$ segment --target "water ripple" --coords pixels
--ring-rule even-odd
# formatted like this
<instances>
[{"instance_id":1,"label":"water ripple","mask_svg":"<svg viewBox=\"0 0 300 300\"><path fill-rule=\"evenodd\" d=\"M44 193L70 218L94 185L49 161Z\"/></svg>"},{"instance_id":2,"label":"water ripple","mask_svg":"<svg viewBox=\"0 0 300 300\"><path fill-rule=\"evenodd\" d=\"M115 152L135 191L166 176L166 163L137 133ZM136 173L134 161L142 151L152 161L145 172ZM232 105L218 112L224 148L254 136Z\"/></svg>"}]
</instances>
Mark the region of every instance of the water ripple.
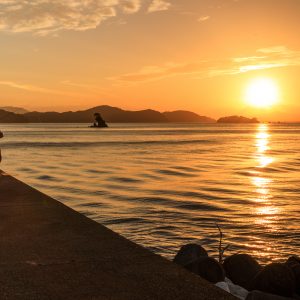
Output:
<instances>
[{"instance_id":1,"label":"water ripple","mask_svg":"<svg viewBox=\"0 0 300 300\"><path fill-rule=\"evenodd\" d=\"M230 244L228 254L238 251L252 254L263 263L285 259L289 254L297 254L300 244L300 170L300 126L284 124L280 125L239 125L161 124L113 124L106 130L96 132L87 128L85 124L11 124L2 126L1 130L5 132L5 137L2 142L3 169L48 194L130 239L170 259L183 243L198 242L204 245L213 256L217 256L219 233L215 223L220 225L224 234L224 242Z\"/></svg>"}]
</instances>

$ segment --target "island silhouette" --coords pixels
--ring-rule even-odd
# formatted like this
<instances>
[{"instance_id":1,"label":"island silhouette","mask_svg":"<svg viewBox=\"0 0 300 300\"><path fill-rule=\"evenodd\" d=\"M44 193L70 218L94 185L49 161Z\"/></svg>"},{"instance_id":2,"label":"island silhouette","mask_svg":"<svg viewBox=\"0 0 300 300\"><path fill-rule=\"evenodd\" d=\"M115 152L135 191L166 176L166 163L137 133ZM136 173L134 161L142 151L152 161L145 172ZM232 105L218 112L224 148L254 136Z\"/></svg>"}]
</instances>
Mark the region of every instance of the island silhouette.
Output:
<instances>
[{"instance_id":1,"label":"island silhouette","mask_svg":"<svg viewBox=\"0 0 300 300\"><path fill-rule=\"evenodd\" d=\"M238 124L242 123L246 124L253 123L259 123L259 121L255 118L248 118L241 116L229 116L227 117L223 117L217 120L219 121L216 122L221 123Z\"/></svg>"}]
</instances>

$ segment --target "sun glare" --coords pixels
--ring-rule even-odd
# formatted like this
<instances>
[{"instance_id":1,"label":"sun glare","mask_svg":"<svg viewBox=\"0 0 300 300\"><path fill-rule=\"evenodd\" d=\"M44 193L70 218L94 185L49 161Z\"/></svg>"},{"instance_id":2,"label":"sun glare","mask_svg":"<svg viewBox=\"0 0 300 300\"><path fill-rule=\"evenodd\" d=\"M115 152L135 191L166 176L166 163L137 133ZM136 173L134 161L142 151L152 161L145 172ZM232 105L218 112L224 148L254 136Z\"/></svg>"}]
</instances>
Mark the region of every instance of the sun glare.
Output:
<instances>
[{"instance_id":1,"label":"sun glare","mask_svg":"<svg viewBox=\"0 0 300 300\"><path fill-rule=\"evenodd\" d=\"M259 78L252 81L247 88L246 93L246 102L250 105L254 107L261 108L268 108L272 106L278 102L278 89L276 84L273 80L266 78Z\"/></svg>"}]
</instances>

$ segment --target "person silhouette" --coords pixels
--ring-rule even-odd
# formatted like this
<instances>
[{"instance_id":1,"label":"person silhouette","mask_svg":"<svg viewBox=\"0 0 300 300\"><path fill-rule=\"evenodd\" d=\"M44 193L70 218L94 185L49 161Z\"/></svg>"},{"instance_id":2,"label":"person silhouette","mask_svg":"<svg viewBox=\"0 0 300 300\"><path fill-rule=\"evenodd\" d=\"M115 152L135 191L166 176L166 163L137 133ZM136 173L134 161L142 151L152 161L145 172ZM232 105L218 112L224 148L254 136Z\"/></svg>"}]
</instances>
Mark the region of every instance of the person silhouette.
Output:
<instances>
[{"instance_id":1,"label":"person silhouette","mask_svg":"<svg viewBox=\"0 0 300 300\"><path fill-rule=\"evenodd\" d=\"M3 138L4 136L2 132L0 130L0 138ZM2 161L1 148L0 150L0 163Z\"/></svg>"}]
</instances>

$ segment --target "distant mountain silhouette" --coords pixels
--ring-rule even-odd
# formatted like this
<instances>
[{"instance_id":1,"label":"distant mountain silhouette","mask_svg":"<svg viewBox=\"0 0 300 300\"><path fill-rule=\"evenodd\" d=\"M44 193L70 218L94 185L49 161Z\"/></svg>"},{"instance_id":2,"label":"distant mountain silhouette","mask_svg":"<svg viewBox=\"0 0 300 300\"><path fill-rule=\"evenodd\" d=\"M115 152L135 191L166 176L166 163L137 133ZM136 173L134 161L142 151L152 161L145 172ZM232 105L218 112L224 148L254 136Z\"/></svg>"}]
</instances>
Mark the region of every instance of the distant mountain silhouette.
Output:
<instances>
[{"instance_id":1,"label":"distant mountain silhouette","mask_svg":"<svg viewBox=\"0 0 300 300\"><path fill-rule=\"evenodd\" d=\"M241 116L230 116L226 117L223 117L217 120L219 121L216 122L221 123L225 123L238 124L245 123L243 124L252 123L259 123L259 121L255 118L248 118Z\"/></svg>"},{"instance_id":2,"label":"distant mountain silhouette","mask_svg":"<svg viewBox=\"0 0 300 300\"><path fill-rule=\"evenodd\" d=\"M100 113L104 120L109 123L155 123L178 122L201 122L208 123L215 122L214 120L207 117L200 116L194 113L186 111L179 111L162 113L151 109L136 111L129 111L114 107L105 105L99 106L90 109L74 112L70 111L61 113L55 112L29 112L22 115L16 114L15 119L18 120L21 115L23 118L23 122L36 123L92 123L94 113ZM6 119L0 116L0 123L7 123ZM13 115L9 118L13 119Z\"/></svg>"},{"instance_id":3,"label":"distant mountain silhouette","mask_svg":"<svg viewBox=\"0 0 300 300\"><path fill-rule=\"evenodd\" d=\"M6 111L2 109L0 109L0 123L26 123L27 121L27 119L23 116L25 115L19 114L14 114L16 113Z\"/></svg>"},{"instance_id":4,"label":"distant mountain silhouette","mask_svg":"<svg viewBox=\"0 0 300 300\"><path fill-rule=\"evenodd\" d=\"M189 111L177 110L179 111L168 112L164 112L163 114L167 119L170 122L190 122L209 123L214 123L217 121L213 119L205 116L201 116L195 113Z\"/></svg>"},{"instance_id":5,"label":"distant mountain silhouette","mask_svg":"<svg viewBox=\"0 0 300 300\"><path fill-rule=\"evenodd\" d=\"M12 112L18 114L24 114L29 112L29 111L23 108L10 106L3 106L5 107L0 107L1 110L6 110L4 111Z\"/></svg>"},{"instance_id":6,"label":"distant mountain silhouette","mask_svg":"<svg viewBox=\"0 0 300 300\"><path fill-rule=\"evenodd\" d=\"M168 121L160 112L153 110L150 109L138 111L131 111L123 110L119 108L107 106L103 106L99 106L88 110L86 112L90 112L94 113L95 112L99 112L106 122L124 122L143 123L162 122L166 122Z\"/></svg>"}]
</instances>

